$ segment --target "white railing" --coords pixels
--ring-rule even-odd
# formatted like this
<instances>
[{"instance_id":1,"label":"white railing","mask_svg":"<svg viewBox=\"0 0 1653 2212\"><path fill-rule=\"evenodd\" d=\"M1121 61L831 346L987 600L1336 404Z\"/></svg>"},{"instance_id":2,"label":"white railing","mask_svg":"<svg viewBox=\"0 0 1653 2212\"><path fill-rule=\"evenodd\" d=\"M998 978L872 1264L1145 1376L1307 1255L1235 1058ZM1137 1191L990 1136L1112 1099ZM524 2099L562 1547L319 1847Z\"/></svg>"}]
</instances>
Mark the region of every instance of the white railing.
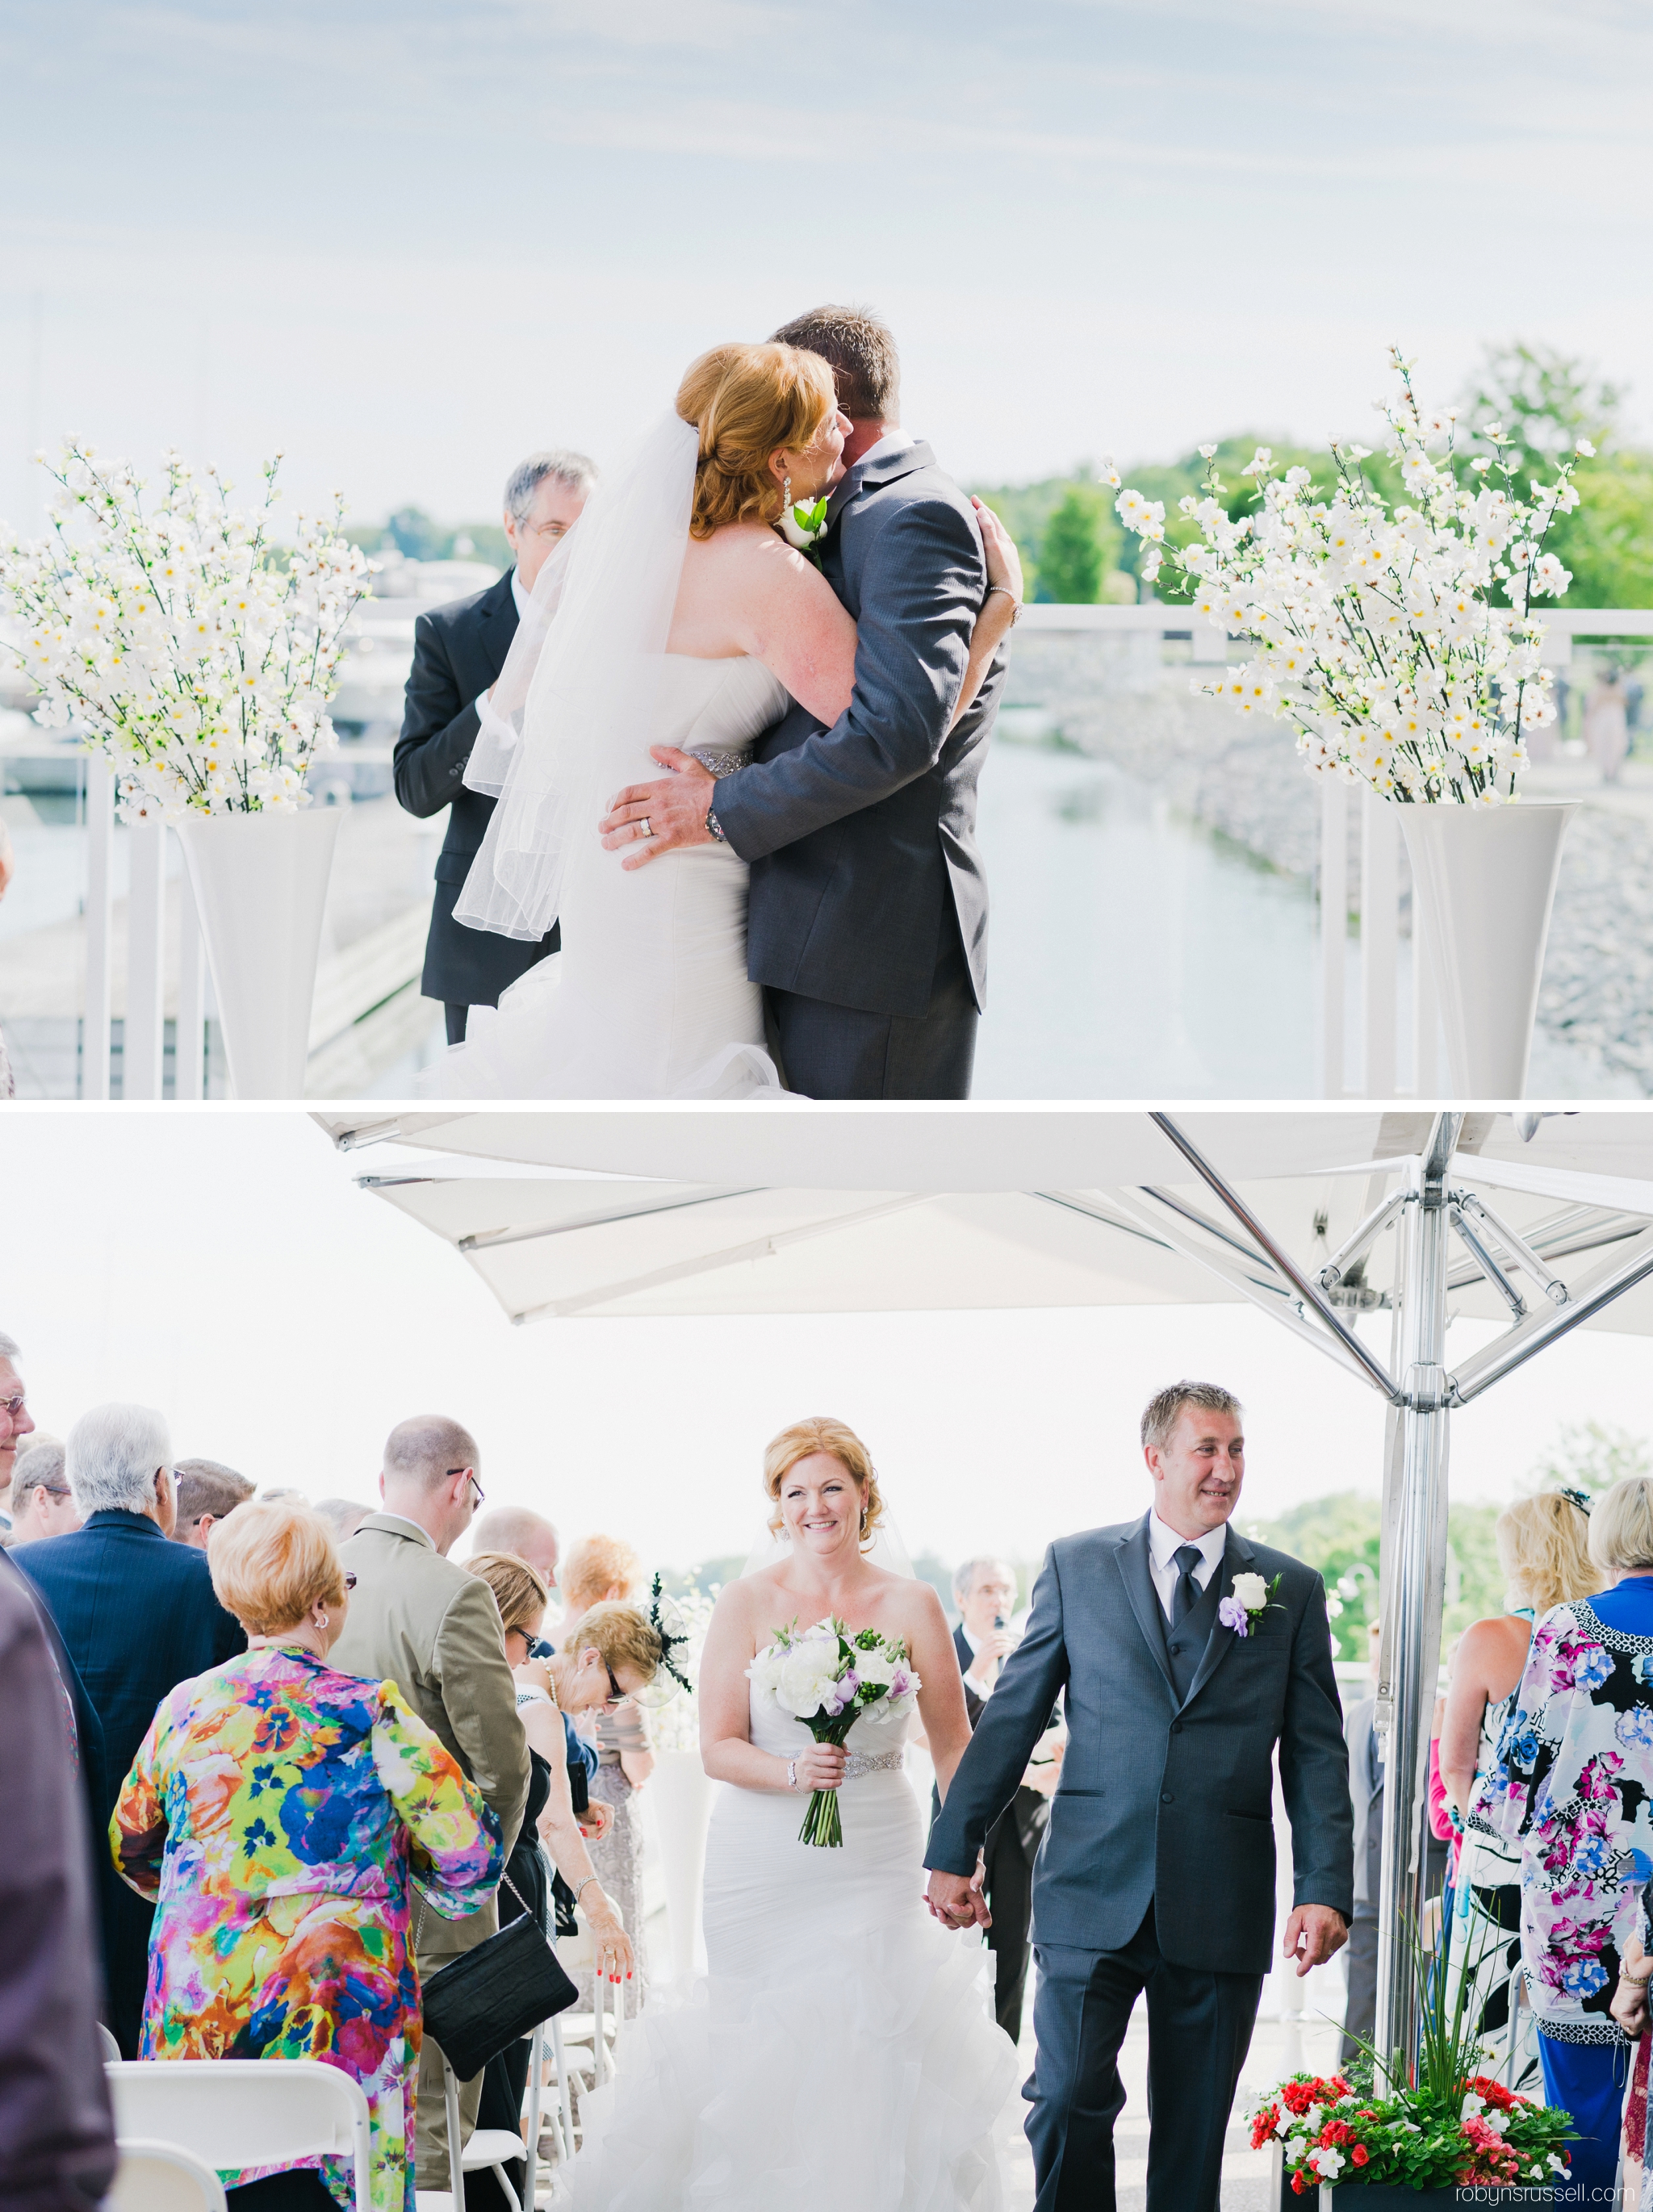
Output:
<instances>
[{"instance_id":1,"label":"white railing","mask_svg":"<svg viewBox=\"0 0 1653 2212\"><path fill-rule=\"evenodd\" d=\"M1410 1042L1411 1085L1401 1091L1401 840L1399 811L1369 790L1326 778L1321 781L1317 883L1321 926L1317 982L1322 1054L1321 1093L1329 1097L1437 1097L1443 1074L1438 998L1425 945L1419 902L1412 902ZM1021 624L1036 632L1108 635L1128 640L1127 666L1145 680L1155 679L1167 638L1188 639L1194 666L1225 664L1230 643L1215 628L1175 605L1072 605L1034 604L1024 608ZM1547 665L1560 670L1571 665L1578 639L1653 638L1653 610L1545 610ZM1347 919L1358 915L1359 924L1355 1081L1350 1081ZM1352 806L1358 808L1361 867L1359 899L1351 899L1347 860Z\"/></svg>"}]
</instances>

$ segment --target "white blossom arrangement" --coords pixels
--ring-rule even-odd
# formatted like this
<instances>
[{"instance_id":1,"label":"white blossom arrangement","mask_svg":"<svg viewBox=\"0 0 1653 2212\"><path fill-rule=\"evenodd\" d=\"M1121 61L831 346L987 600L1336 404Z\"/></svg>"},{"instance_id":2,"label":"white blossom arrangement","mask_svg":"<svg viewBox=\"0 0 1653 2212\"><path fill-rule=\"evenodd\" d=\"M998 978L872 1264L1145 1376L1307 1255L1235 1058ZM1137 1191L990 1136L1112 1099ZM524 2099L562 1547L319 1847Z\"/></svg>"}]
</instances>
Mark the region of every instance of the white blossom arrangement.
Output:
<instances>
[{"instance_id":1,"label":"white blossom arrangement","mask_svg":"<svg viewBox=\"0 0 1653 2212\"><path fill-rule=\"evenodd\" d=\"M692 1583L685 1592L671 1600L674 1622L685 1632L685 1642L673 1655L681 1674L657 1676L654 1693L639 1700L648 1706L651 1741L657 1750L698 1753L699 1746L697 1689L701 1656L714 1610L715 1589L709 1595Z\"/></svg>"},{"instance_id":2,"label":"white blossom arrangement","mask_svg":"<svg viewBox=\"0 0 1653 2212\"><path fill-rule=\"evenodd\" d=\"M1571 576L1543 542L1556 516L1578 506L1571 455L1546 483L1529 477L1524 499L1516 479L1525 457L1497 424L1483 434L1492 450L1468 460L1466 483L1455 468L1455 412L1422 413L1413 391L1411 364L1391 349L1401 395L1376 404L1388 423L1387 453L1398 468L1407 498L1391 507L1360 467L1371 449L1330 441L1337 483L1328 500L1312 496L1308 469L1274 473L1271 450L1261 447L1243 473L1256 483L1255 509L1236 521L1228 516L1212 444L1199 448L1206 464L1203 498L1185 495L1179 507L1198 524L1202 541L1182 550L1164 547L1164 506L1125 489L1115 504L1126 527L1146 541L1141 574L1151 583L1168 560L1191 581L1194 613L1255 648L1244 663L1193 684L1194 690L1292 724L1310 771L1364 781L1392 802L1496 805L1513 797L1527 730L1553 720L1553 678L1541 660L1544 627L1530 612L1533 601L1565 593ZM1121 479L1110 459L1102 474L1117 489ZM1576 456L1595 451L1581 438ZM1499 586L1509 605L1492 603Z\"/></svg>"},{"instance_id":3,"label":"white blossom arrangement","mask_svg":"<svg viewBox=\"0 0 1653 2212\"><path fill-rule=\"evenodd\" d=\"M0 528L0 608L9 608L18 635L6 642L43 696L36 718L47 726L78 726L88 744L114 762L120 812L128 820L293 810L308 804L307 770L337 743L325 708L336 688L343 628L368 589L373 564L342 535L342 500L329 519L298 514L293 544L279 548L270 535L280 455L263 470L263 501L249 512L230 505L231 486L210 469L201 477L175 452L166 454L166 489L151 507L130 463L100 461L93 447L70 441L54 468L50 538L27 545Z\"/></svg>"}]
</instances>

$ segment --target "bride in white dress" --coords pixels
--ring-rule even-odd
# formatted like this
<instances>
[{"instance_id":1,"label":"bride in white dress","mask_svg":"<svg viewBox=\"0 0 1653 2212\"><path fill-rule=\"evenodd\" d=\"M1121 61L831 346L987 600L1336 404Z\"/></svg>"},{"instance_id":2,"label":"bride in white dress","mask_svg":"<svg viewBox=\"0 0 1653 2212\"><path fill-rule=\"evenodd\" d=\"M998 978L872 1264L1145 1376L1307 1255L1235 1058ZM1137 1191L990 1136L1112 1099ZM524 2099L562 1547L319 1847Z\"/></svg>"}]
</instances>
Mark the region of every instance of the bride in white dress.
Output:
<instances>
[{"instance_id":1,"label":"bride in white dress","mask_svg":"<svg viewBox=\"0 0 1653 2212\"><path fill-rule=\"evenodd\" d=\"M597 826L617 788L695 757L720 776L746 762L757 738L797 700L829 728L849 704L857 629L823 576L781 532L791 508L827 495L841 479L848 420L838 411L831 370L821 358L786 345L722 346L691 366L671 415L614 479L605 481L542 572L500 679L481 707L481 729L464 781L500 799L454 913L460 923L534 941L560 919L562 951L533 967L493 1009L473 1008L466 1043L448 1052L424 1087L442 1094L501 1098L781 1096L780 1080L764 1048L761 994L746 975L747 865L718 841L663 854L605 852ZM1012 586L989 597L978 619L954 721L973 701L1013 617L1021 577L1013 544L988 509L979 511L991 582Z\"/></svg>"},{"instance_id":2,"label":"bride in white dress","mask_svg":"<svg viewBox=\"0 0 1653 2212\"><path fill-rule=\"evenodd\" d=\"M766 1483L787 1554L721 1592L702 1656L698 1689L706 1771L726 1784L712 1816L704 1881L708 1982L684 2007L645 2013L626 2036L618 2079L587 2103L586 2141L568 2174L567 2201L580 2212L994 2212L1003 2200L996 2137L1015 2081L1016 2051L991 2014L989 1953L938 1926L922 1904L925 1814L902 1770L909 1713L878 1724L876 1705L856 1722L844 1749L819 1745L746 1672L777 1627L832 1616L906 1641L921 1683L918 1706L943 1794L969 1735L958 1668L940 1601L926 1583L878 1567L865 1557L883 1509L866 1448L839 1422L816 1419L782 1433L766 1453ZM798 1837L808 1797L816 1787L839 1790L843 1847L805 1846Z\"/></svg>"}]
</instances>

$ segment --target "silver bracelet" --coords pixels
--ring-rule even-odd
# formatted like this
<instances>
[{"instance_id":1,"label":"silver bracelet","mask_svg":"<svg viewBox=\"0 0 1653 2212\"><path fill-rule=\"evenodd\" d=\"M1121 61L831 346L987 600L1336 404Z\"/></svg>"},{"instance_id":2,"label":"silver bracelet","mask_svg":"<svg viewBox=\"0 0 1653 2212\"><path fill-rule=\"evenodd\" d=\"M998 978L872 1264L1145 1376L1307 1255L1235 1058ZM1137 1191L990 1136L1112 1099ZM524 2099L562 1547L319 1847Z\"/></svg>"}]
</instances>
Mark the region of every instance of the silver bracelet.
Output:
<instances>
[{"instance_id":1,"label":"silver bracelet","mask_svg":"<svg viewBox=\"0 0 1653 2212\"><path fill-rule=\"evenodd\" d=\"M795 1793L798 1786L797 1777L797 1760L795 1757L787 1760L787 1789Z\"/></svg>"},{"instance_id":2,"label":"silver bracelet","mask_svg":"<svg viewBox=\"0 0 1653 2212\"><path fill-rule=\"evenodd\" d=\"M997 584L988 586L986 596L991 596L996 593L1001 593L1011 599L1013 610L1012 622L1012 628L1019 619L1023 603L1008 586Z\"/></svg>"},{"instance_id":3,"label":"silver bracelet","mask_svg":"<svg viewBox=\"0 0 1653 2212\"><path fill-rule=\"evenodd\" d=\"M584 1878L574 1889L572 1893L574 1905L577 1908L584 1888L599 1881L599 1876L594 1873Z\"/></svg>"}]
</instances>

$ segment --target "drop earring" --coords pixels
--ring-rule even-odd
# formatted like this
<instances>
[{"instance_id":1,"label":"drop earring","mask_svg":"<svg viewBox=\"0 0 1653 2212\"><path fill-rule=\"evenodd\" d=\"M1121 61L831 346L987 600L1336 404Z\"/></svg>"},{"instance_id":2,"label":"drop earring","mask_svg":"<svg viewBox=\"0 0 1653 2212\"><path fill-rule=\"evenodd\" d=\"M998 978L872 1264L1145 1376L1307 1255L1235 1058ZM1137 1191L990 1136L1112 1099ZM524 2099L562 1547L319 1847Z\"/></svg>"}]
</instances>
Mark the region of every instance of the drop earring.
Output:
<instances>
[{"instance_id":1,"label":"drop earring","mask_svg":"<svg viewBox=\"0 0 1653 2212\"><path fill-rule=\"evenodd\" d=\"M784 476L783 485L783 510L791 508L793 503L791 478L789 473Z\"/></svg>"}]
</instances>

